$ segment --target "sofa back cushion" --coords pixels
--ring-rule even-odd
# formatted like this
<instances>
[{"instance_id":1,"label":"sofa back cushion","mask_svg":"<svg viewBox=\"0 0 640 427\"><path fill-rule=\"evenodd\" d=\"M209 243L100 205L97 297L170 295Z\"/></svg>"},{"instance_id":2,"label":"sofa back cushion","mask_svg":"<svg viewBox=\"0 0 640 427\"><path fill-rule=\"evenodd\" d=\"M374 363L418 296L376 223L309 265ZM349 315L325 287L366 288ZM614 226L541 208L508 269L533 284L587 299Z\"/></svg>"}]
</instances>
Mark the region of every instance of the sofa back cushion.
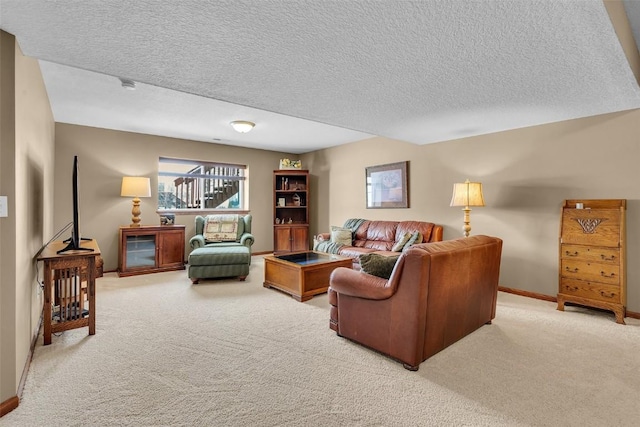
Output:
<instances>
[{"instance_id":1,"label":"sofa back cushion","mask_svg":"<svg viewBox=\"0 0 640 427\"><path fill-rule=\"evenodd\" d=\"M353 246L359 247L363 247L364 243L367 239L367 235L369 226L372 222L369 220L365 220L358 228L354 233L353 237L354 241Z\"/></svg>"},{"instance_id":2,"label":"sofa back cushion","mask_svg":"<svg viewBox=\"0 0 640 427\"><path fill-rule=\"evenodd\" d=\"M369 221L366 236L362 246L368 248L379 250L390 251L395 243L396 230L398 223L394 221Z\"/></svg>"},{"instance_id":3,"label":"sofa back cushion","mask_svg":"<svg viewBox=\"0 0 640 427\"><path fill-rule=\"evenodd\" d=\"M425 242L430 242L433 229L435 224L434 223L418 221L402 221L397 225L395 240L399 240L405 233L409 233L414 234L417 230L422 236L422 240L419 242L414 242L414 244L419 244Z\"/></svg>"},{"instance_id":4,"label":"sofa back cushion","mask_svg":"<svg viewBox=\"0 0 640 427\"><path fill-rule=\"evenodd\" d=\"M413 234L417 231L422 235L422 241L413 243L430 242L435 224L434 223L419 221L374 221L366 220L360 226L354 234L353 246L378 250L391 251L395 243L399 241L406 233Z\"/></svg>"}]
</instances>

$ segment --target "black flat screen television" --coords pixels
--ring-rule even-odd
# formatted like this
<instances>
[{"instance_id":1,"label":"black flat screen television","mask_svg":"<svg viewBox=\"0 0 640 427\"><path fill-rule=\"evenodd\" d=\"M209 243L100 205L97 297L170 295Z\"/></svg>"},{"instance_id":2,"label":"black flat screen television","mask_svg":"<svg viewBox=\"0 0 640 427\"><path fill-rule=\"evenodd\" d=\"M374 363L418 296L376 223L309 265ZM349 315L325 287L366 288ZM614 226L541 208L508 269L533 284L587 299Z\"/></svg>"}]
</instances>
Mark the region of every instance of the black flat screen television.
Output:
<instances>
[{"instance_id":1,"label":"black flat screen television","mask_svg":"<svg viewBox=\"0 0 640 427\"><path fill-rule=\"evenodd\" d=\"M74 156L72 175L72 202L73 214L72 233L70 238L64 241L68 245L56 253L60 254L71 251L93 251L92 248L81 247L82 240L91 240L87 238L83 239L80 237L79 226L79 202L78 183L79 179L78 174L78 155Z\"/></svg>"}]
</instances>

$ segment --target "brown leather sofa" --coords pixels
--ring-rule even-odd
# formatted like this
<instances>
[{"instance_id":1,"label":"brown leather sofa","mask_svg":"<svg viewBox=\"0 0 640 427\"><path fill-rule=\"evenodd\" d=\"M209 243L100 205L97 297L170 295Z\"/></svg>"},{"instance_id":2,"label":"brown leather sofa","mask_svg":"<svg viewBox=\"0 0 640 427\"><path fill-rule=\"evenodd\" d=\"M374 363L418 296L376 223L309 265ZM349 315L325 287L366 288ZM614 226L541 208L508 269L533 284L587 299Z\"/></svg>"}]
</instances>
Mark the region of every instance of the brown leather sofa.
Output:
<instances>
[{"instance_id":1,"label":"brown leather sofa","mask_svg":"<svg viewBox=\"0 0 640 427\"><path fill-rule=\"evenodd\" d=\"M336 253L343 256L352 257L355 269L359 269L359 257L361 254L374 252L386 255L399 255L399 253L391 251L395 243L406 233L420 232L422 236L422 242L414 242L417 244L421 243L442 241L443 237L443 226L429 222L417 221L380 221L364 220L353 233L353 238L352 245L341 246ZM322 233L315 236L317 242L327 241L331 239L331 233ZM354 220L347 220L346 224ZM315 244L313 248L318 248Z\"/></svg>"},{"instance_id":2,"label":"brown leather sofa","mask_svg":"<svg viewBox=\"0 0 640 427\"><path fill-rule=\"evenodd\" d=\"M490 324L495 315L502 245L502 239L480 235L466 238L413 246L402 254L388 280L344 267L335 269L330 278L329 296L330 308L330 328L336 331L338 335L373 349L403 363L406 369L417 370L421 362L486 324Z\"/></svg>"}]
</instances>

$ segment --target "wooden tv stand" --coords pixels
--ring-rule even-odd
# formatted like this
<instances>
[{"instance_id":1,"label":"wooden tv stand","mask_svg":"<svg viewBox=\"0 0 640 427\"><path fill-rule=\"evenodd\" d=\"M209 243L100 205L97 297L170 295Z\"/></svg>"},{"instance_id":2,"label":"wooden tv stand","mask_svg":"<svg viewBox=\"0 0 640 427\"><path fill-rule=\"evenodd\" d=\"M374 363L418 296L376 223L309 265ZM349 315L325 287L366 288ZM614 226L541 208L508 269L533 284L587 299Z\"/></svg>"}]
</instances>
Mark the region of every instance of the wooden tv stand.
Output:
<instances>
[{"instance_id":1,"label":"wooden tv stand","mask_svg":"<svg viewBox=\"0 0 640 427\"><path fill-rule=\"evenodd\" d=\"M185 269L184 257L185 247L185 225L166 225L164 226L145 226L135 227L123 226L119 228L119 245L118 276L123 277L141 274Z\"/></svg>"},{"instance_id":2,"label":"wooden tv stand","mask_svg":"<svg viewBox=\"0 0 640 427\"><path fill-rule=\"evenodd\" d=\"M50 344L52 333L88 326L90 335L95 335L95 294L96 260L100 254L100 250L95 240L81 241L81 247L93 249L92 251L70 251L60 254L56 252L66 247L66 243L59 241L55 241L49 244L36 259L44 263L44 283L43 330L44 345ZM85 308L85 300L88 300L88 309Z\"/></svg>"}]
</instances>

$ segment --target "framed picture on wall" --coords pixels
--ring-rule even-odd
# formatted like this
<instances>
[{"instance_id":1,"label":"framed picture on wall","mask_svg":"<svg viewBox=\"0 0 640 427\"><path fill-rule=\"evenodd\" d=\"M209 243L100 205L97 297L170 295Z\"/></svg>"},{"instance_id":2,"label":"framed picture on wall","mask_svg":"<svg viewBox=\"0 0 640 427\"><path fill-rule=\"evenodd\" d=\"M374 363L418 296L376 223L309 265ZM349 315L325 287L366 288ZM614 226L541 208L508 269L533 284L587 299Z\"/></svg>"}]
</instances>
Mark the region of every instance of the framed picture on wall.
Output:
<instances>
[{"instance_id":1,"label":"framed picture on wall","mask_svg":"<svg viewBox=\"0 0 640 427\"><path fill-rule=\"evenodd\" d=\"M409 161L366 167L366 197L368 209L385 208L409 208L408 170L409 166Z\"/></svg>"}]
</instances>

